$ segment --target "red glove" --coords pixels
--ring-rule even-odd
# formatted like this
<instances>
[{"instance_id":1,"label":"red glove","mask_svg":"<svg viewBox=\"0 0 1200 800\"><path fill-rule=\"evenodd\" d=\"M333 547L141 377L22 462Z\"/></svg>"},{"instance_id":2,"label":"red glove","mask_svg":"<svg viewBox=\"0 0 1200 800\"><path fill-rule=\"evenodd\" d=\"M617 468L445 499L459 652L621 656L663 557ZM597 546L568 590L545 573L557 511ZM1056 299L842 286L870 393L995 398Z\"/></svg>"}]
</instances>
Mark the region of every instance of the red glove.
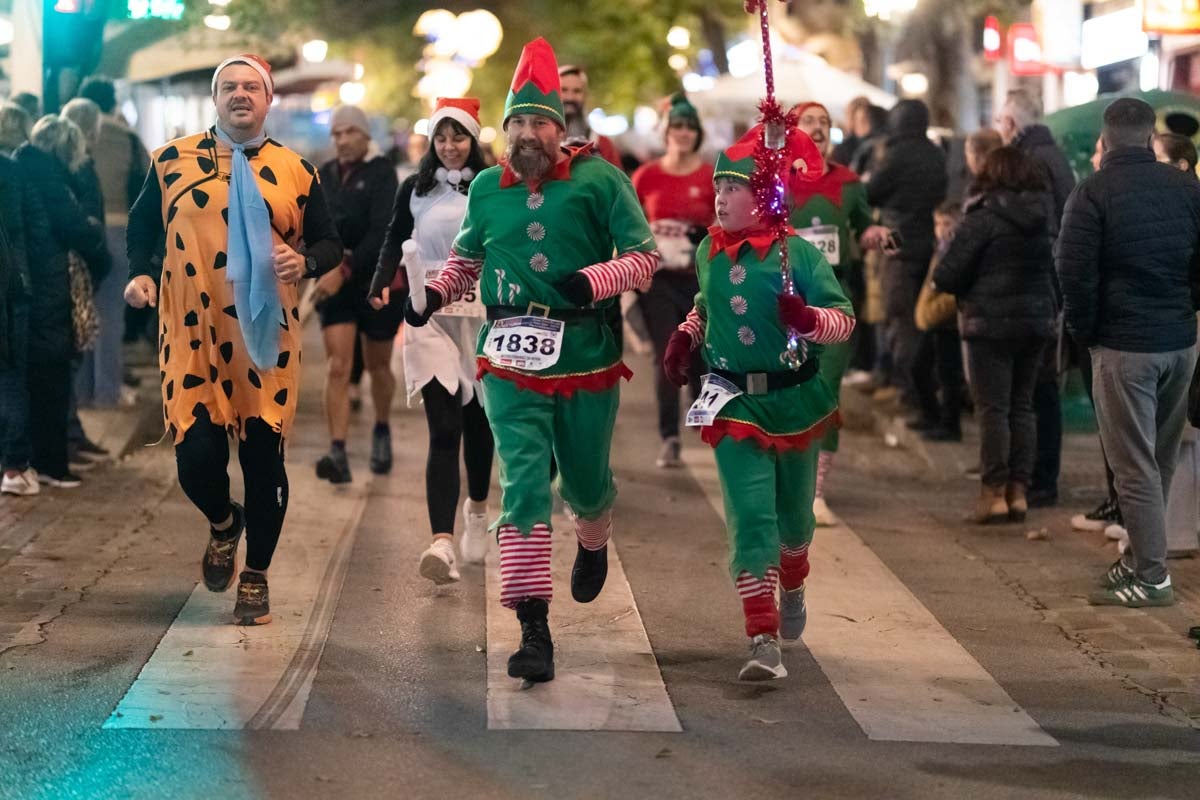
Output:
<instances>
[{"instance_id":1,"label":"red glove","mask_svg":"<svg viewBox=\"0 0 1200 800\"><path fill-rule=\"evenodd\" d=\"M778 299L779 315L784 324L802 334L810 333L817 327L817 316L815 311L808 305L803 297L797 294L793 295L781 294Z\"/></svg>"},{"instance_id":2,"label":"red glove","mask_svg":"<svg viewBox=\"0 0 1200 800\"><path fill-rule=\"evenodd\" d=\"M692 355L692 337L687 333L677 329L670 337L663 359L663 369L666 376L671 383L681 388L689 382L689 371Z\"/></svg>"}]
</instances>

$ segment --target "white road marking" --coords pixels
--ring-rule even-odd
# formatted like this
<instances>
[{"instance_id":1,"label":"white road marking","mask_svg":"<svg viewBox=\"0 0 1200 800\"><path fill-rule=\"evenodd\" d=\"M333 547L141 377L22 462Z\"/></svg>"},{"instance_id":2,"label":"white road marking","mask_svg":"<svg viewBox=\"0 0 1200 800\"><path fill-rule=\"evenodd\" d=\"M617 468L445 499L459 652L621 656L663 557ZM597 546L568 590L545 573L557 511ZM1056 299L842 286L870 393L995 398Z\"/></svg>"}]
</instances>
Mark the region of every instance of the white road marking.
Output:
<instances>
[{"instance_id":1,"label":"white road marking","mask_svg":"<svg viewBox=\"0 0 1200 800\"><path fill-rule=\"evenodd\" d=\"M269 574L272 623L256 627L237 627L231 621L236 588L216 595L198 584L142 671L103 726L109 728L216 729L298 729L343 584L356 531L366 503L365 486L335 491L323 482L303 478L293 479L289 511L283 535ZM196 544L198 557L204 543L198 538Z\"/></svg>"},{"instance_id":2,"label":"white road marking","mask_svg":"<svg viewBox=\"0 0 1200 800\"><path fill-rule=\"evenodd\" d=\"M819 530L810 550L814 567L807 581L808 625L802 639L850 713L871 740L1003 745L1058 746L1058 742L1044 731L958 642L848 526ZM716 512L724 519L723 502L715 464L708 447L684 449L684 460Z\"/></svg>"},{"instance_id":3,"label":"white road marking","mask_svg":"<svg viewBox=\"0 0 1200 800\"><path fill-rule=\"evenodd\" d=\"M487 595L488 729L603 730L678 732L682 730L668 695L614 543L609 545L609 573L602 594L590 604L578 604L570 596L569 578L576 551L573 524L561 519L555 521L553 558L554 598L550 607L550 626L555 648L556 680L521 690L520 682L507 676L507 659L519 643L520 631L514 612L500 605L498 553L494 545L487 564Z\"/></svg>"}]
</instances>

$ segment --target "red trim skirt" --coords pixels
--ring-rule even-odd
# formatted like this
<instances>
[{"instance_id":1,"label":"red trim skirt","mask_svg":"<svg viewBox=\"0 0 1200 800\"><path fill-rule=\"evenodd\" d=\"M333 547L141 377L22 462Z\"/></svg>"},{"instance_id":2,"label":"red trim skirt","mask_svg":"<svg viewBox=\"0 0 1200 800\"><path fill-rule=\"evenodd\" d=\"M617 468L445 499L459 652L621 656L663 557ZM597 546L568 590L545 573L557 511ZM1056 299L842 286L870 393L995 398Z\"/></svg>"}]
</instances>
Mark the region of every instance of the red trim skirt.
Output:
<instances>
[{"instance_id":1,"label":"red trim skirt","mask_svg":"<svg viewBox=\"0 0 1200 800\"><path fill-rule=\"evenodd\" d=\"M715 448L725 436L730 436L737 441L752 440L763 450L774 448L780 453L792 450L803 451L821 440L829 430L841 427L842 423L839 410L835 409L804 431L791 434L771 434L756 425L740 421L719 418L714 421L713 425L704 427L701 433L702 440Z\"/></svg>"},{"instance_id":2,"label":"red trim skirt","mask_svg":"<svg viewBox=\"0 0 1200 800\"><path fill-rule=\"evenodd\" d=\"M591 373L540 377L527 373L506 370L492 365L486 358L480 357L477 360L477 379L481 380L486 373L490 373L498 377L516 384L519 388L530 390L543 395L561 395L568 398L577 391L603 392L614 387L623 379L629 381L634 373L621 361L609 367Z\"/></svg>"}]
</instances>

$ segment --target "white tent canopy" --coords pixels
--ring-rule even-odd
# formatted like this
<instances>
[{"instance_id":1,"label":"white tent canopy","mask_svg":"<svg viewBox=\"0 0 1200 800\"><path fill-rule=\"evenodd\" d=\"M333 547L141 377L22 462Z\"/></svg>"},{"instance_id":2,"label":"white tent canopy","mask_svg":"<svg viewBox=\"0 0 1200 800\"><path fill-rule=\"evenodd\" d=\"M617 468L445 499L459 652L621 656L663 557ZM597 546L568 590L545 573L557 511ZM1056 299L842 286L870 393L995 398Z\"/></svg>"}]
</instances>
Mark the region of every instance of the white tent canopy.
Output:
<instances>
[{"instance_id":1,"label":"white tent canopy","mask_svg":"<svg viewBox=\"0 0 1200 800\"><path fill-rule=\"evenodd\" d=\"M800 101L815 101L824 104L836 119L841 117L848 102L856 96L865 96L874 104L890 109L899 99L852 74L836 69L817 56L805 54L798 60L776 60L774 73L777 97L785 110ZM761 66L755 73L741 77L724 75L716 79L711 89L691 91L687 95L704 117L750 122L757 116L757 105L765 95L765 82Z\"/></svg>"}]
</instances>

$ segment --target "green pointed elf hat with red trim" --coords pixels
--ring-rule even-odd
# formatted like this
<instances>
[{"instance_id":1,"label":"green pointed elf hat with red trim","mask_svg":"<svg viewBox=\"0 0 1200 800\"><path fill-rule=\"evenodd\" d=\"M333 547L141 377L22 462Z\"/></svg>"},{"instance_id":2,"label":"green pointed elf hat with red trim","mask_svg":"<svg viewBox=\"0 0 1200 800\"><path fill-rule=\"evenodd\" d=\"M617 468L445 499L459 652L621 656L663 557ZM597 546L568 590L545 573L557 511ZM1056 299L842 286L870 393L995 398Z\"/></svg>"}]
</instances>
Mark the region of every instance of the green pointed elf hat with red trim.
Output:
<instances>
[{"instance_id":1,"label":"green pointed elf hat with red trim","mask_svg":"<svg viewBox=\"0 0 1200 800\"><path fill-rule=\"evenodd\" d=\"M506 100L504 112L504 125L512 115L537 114L550 118L565 129L566 125L561 96L561 87L556 56L550 44L544 38L540 37L525 45Z\"/></svg>"}]
</instances>

